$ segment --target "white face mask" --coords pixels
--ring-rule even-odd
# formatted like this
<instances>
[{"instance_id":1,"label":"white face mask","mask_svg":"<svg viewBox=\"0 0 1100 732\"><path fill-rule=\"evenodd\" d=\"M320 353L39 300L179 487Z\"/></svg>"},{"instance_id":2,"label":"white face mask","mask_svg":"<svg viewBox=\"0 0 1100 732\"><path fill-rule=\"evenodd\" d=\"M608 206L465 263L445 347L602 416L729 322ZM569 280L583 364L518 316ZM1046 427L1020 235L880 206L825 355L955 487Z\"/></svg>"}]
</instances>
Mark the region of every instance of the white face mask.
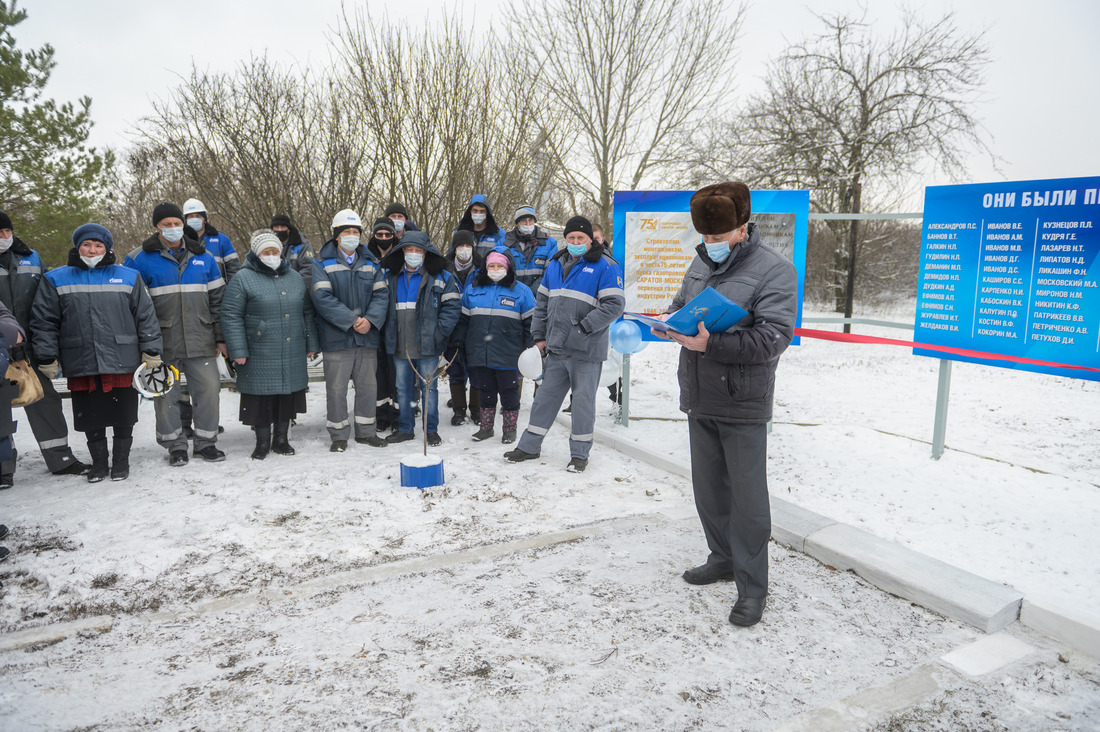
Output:
<instances>
[{"instance_id":1,"label":"white face mask","mask_svg":"<svg viewBox=\"0 0 1100 732\"><path fill-rule=\"evenodd\" d=\"M472 220L475 225L481 225L486 221L487 215L482 213L472 213L471 216Z\"/></svg>"},{"instance_id":2,"label":"white face mask","mask_svg":"<svg viewBox=\"0 0 1100 732\"><path fill-rule=\"evenodd\" d=\"M494 282L499 282L505 277L507 273L507 269L490 269L486 271L490 280Z\"/></svg>"},{"instance_id":3,"label":"white face mask","mask_svg":"<svg viewBox=\"0 0 1100 732\"><path fill-rule=\"evenodd\" d=\"M94 269L99 262L104 258L104 254L89 257L88 256L80 255L81 260L87 265L89 269Z\"/></svg>"},{"instance_id":4,"label":"white face mask","mask_svg":"<svg viewBox=\"0 0 1100 732\"><path fill-rule=\"evenodd\" d=\"M198 231L203 230L205 222L201 217L197 217L193 218L188 218L187 223L193 230Z\"/></svg>"},{"instance_id":5,"label":"white face mask","mask_svg":"<svg viewBox=\"0 0 1100 732\"><path fill-rule=\"evenodd\" d=\"M4 253L12 246L14 241L14 237L9 237L7 238L0 238L0 253Z\"/></svg>"},{"instance_id":6,"label":"white face mask","mask_svg":"<svg viewBox=\"0 0 1100 732\"><path fill-rule=\"evenodd\" d=\"M396 232L402 232L405 227L405 220L392 220L394 227Z\"/></svg>"},{"instance_id":7,"label":"white face mask","mask_svg":"<svg viewBox=\"0 0 1100 732\"><path fill-rule=\"evenodd\" d=\"M469 261L472 257L473 247L463 246L456 249L456 259L459 261L464 263Z\"/></svg>"},{"instance_id":8,"label":"white face mask","mask_svg":"<svg viewBox=\"0 0 1100 732\"><path fill-rule=\"evenodd\" d=\"M278 268L282 260L280 255L265 255L259 257L260 261L265 265L273 270Z\"/></svg>"},{"instance_id":9,"label":"white face mask","mask_svg":"<svg viewBox=\"0 0 1100 732\"><path fill-rule=\"evenodd\" d=\"M423 263L424 255L419 253L413 253L409 252L404 254L405 263L409 268L414 270L419 268Z\"/></svg>"},{"instance_id":10,"label":"white face mask","mask_svg":"<svg viewBox=\"0 0 1100 732\"><path fill-rule=\"evenodd\" d=\"M527 225L519 225L518 228L520 233L525 236L529 236L534 233L535 227L534 223Z\"/></svg>"},{"instance_id":11,"label":"white face mask","mask_svg":"<svg viewBox=\"0 0 1100 732\"><path fill-rule=\"evenodd\" d=\"M182 226L178 227L174 227L162 229L161 234L165 240L175 243L181 240L184 235L184 230Z\"/></svg>"},{"instance_id":12,"label":"white face mask","mask_svg":"<svg viewBox=\"0 0 1100 732\"><path fill-rule=\"evenodd\" d=\"M339 239L339 247L344 251L348 253L354 252L360 244L360 237L355 235L345 235Z\"/></svg>"}]
</instances>

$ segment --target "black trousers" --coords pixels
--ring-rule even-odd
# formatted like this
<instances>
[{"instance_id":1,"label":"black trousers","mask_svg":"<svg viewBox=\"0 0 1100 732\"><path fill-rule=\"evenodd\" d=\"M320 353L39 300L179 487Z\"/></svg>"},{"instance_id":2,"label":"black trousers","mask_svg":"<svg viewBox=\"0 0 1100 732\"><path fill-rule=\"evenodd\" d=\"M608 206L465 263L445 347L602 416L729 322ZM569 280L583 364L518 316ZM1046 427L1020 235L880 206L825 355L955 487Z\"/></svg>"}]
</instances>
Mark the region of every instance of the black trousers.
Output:
<instances>
[{"instance_id":1,"label":"black trousers","mask_svg":"<svg viewBox=\"0 0 1100 732\"><path fill-rule=\"evenodd\" d=\"M767 424L735 424L706 419L688 418L693 487L696 506L710 552L707 563L719 563L733 570L739 596L754 598L765 597L768 585L768 544L771 533L770 506L766 474Z\"/></svg>"}]
</instances>

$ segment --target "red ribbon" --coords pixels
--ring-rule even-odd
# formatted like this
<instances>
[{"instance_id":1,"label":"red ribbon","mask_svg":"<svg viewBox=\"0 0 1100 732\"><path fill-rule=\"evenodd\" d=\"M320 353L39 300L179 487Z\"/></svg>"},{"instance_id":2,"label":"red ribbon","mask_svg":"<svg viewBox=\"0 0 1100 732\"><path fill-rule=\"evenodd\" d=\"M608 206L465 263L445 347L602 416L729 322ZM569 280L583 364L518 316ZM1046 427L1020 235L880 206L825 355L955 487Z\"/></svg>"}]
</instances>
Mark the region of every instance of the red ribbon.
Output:
<instances>
[{"instance_id":1,"label":"red ribbon","mask_svg":"<svg viewBox=\"0 0 1100 732\"><path fill-rule=\"evenodd\" d=\"M948 353L976 359L1003 361L1063 369L1100 372L1100 368L1065 364L1014 356L977 351L949 346L925 344L910 341L880 337L802 328L795 328L795 335L824 340L853 343L894 345Z\"/></svg>"}]
</instances>

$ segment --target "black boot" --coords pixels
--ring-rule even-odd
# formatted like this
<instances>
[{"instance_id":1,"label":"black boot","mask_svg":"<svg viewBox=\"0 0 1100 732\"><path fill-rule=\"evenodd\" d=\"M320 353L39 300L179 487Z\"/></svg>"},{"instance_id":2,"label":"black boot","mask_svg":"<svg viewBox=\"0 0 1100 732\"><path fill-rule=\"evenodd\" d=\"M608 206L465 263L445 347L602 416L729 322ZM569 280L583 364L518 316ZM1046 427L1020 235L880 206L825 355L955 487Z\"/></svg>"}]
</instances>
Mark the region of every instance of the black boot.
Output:
<instances>
[{"instance_id":1,"label":"black boot","mask_svg":"<svg viewBox=\"0 0 1100 732\"><path fill-rule=\"evenodd\" d=\"M480 424L480 390L473 388L472 384L471 384L469 396L469 409L471 421L476 424Z\"/></svg>"},{"instance_id":2,"label":"black boot","mask_svg":"<svg viewBox=\"0 0 1100 732\"><path fill-rule=\"evenodd\" d=\"M270 451L272 446L271 431L271 424L258 425L253 427L256 437L256 445L254 450L251 455L251 459L262 460L266 458Z\"/></svg>"},{"instance_id":3,"label":"black boot","mask_svg":"<svg viewBox=\"0 0 1100 732\"><path fill-rule=\"evenodd\" d=\"M109 471L109 456L108 445L106 439L92 441L88 441L88 446L92 461L92 466L87 475L88 482L93 483L100 482L107 478Z\"/></svg>"},{"instance_id":4,"label":"black boot","mask_svg":"<svg viewBox=\"0 0 1100 732\"><path fill-rule=\"evenodd\" d=\"M454 413L451 419L451 425L456 427L465 423L467 404L465 383L451 383L450 388L451 396L450 405Z\"/></svg>"},{"instance_id":5,"label":"black boot","mask_svg":"<svg viewBox=\"0 0 1100 732\"><path fill-rule=\"evenodd\" d=\"M294 455L295 451L288 441L289 420L286 422L277 422L274 426L274 434L271 443L271 451L283 455Z\"/></svg>"},{"instance_id":6,"label":"black boot","mask_svg":"<svg viewBox=\"0 0 1100 732\"><path fill-rule=\"evenodd\" d=\"M132 437L115 437L113 440L113 448L112 463L110 475L112 481L120 481L128 478L129 470L129 457L131 446L133 441Z\"/></svg>"}]
</instances>

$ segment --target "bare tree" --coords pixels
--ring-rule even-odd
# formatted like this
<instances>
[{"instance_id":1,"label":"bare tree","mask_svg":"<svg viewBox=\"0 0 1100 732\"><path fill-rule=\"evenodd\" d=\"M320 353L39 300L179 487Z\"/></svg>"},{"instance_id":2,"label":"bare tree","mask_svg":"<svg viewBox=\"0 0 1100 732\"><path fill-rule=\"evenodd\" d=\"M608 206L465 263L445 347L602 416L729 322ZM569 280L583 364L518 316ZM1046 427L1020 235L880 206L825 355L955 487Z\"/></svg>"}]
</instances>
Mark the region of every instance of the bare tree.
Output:
<instances>
[{"instance_id":1,"label":"bare tree","mask_svg":"<svg viewBox=\"0 0 1100 732\"><path fill-rule=\"evenodd\" d=\"M545 68L528 72L535 81L534 94L565 115L568 123L562 134L546 139L550 154L561 171L563 187L572 198L573 211L591 210L605 227L610 224L614 189L636 189L652 176L681 160L684 142L707 116L727 110L732 97L726 91L745 6L731 8L728 0L538 0L533 3L512 3L508 12L509 38L523 37L522 45L530 46L529 63L545 58Z\"/></svg>"},{"instance_id":2,"label":"bare tree","mask_svg":"<svg viewBox=\"0 0 1100 732\"><path fill-rule=\"evenodd\" d=\"M361 114L367 153L377 171L369 197L377 209L397 199L406 204L412 218L444 248L472 193L487 193L498 212L542 196L549 182L530 178L526 173L533 144L555 120L551 115L534 122L512 94L524 82L509 52L491 35L476 39L455 15L445 16L440 23L414 29L378 20L361 8L343 21L347 31L339 36L340 55L345 65L341 89Z\"/></svg>"},{"instance_id":3,"label":"bare tree","mask_svg":"<svg viewBox=\"0 0 1100 732\"><path fill-rule=\"evenodd\" d=\"M327 232L332 215L341 208L364 208L374 171L361 143L362 132L357 112L338 98L336 82L327 76L282 69L266 58L255 58L230 74L209 74L196 71L164 101L154 103L154 112L141 123L145 144L159 151L173 170L192 185L185 197L196 196L206 204L216 225L227 230L234 239L242 242L257 226L266 225L273 213L287 213L306 231Z\"/></svg>"},{"instance_id":4,"label":"bare tree","mask_svg":"<svg viewBox=\"0 0 1100 732\"><path fill-rule=\"evenodd\" d=\"M864 211L864 185L871 183L887 192L930 161L951 175L962 171L963 152L974 147L987 152L983 130L972 112L990 56L982 33L964 33L956 27L953 13L931 22L905 10L899 27L886 35L878 34L865 18L846 15L819 16L827 30L792 46L769 66L764 93L748 101L741 123L726 129L726 143L741 146L741 169L747 178L765 185L810 188L815 209L849 213ZM843 313L852 316L857 271L859 224L852 220L836 253L837 270L843 273Z\"/></svg>"},{"instance_id":5,"label":"bare tree","mask_svg":"<svg viewBox=\"0 0 1100 732\"><path fill-rule=\"evenodd\" d=\"M115 243L115 254L121 264L123 258L154 232L151 216L154 207L164 201L182 202L191 190L190 185L159 148L148 143L139 143L123 156L123 165L114 167L108 188L109 192L105 211L106 219L103 223L111 230Z\"/></svg>"}]
</instances>

